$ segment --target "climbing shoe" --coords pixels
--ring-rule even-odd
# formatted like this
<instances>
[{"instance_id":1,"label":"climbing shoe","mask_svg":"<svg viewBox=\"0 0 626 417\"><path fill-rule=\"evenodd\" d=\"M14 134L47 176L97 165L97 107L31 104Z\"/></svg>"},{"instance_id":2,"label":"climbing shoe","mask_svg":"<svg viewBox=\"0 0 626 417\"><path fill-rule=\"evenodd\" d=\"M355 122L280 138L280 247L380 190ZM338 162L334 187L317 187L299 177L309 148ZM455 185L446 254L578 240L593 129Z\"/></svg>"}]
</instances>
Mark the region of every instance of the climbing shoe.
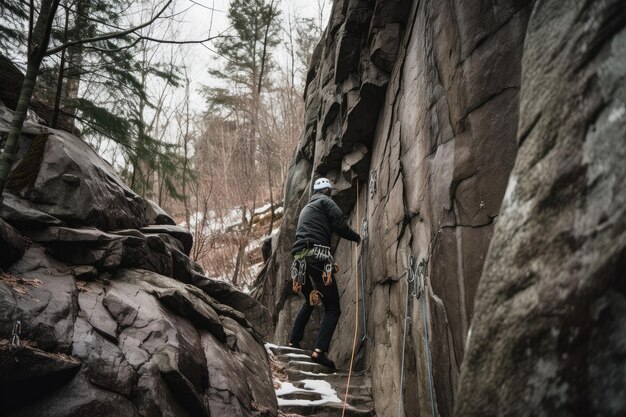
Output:
<instances>
[{"instance_id":1,"label":"climbing shoe","mask_svg":"<svg viewBox=\"0 0 626 417\"><path fill-rule=\"evenodd\" d=\"M289 347L300 349L301 349L301 346L299 342L289 342Z\"/></svg>"},{"instance_id":2,"label":"climbing shoe","mask_svg":"<svg viewBox=\"0 0 626 417\"><path fill-rule=\"evenodd\" d=\"M312 355L311 356L312 361L319 364L324 366L334 371L336 368L334 362L326 357L325 353L316 349Z\"/></svg>"}]
</instances>

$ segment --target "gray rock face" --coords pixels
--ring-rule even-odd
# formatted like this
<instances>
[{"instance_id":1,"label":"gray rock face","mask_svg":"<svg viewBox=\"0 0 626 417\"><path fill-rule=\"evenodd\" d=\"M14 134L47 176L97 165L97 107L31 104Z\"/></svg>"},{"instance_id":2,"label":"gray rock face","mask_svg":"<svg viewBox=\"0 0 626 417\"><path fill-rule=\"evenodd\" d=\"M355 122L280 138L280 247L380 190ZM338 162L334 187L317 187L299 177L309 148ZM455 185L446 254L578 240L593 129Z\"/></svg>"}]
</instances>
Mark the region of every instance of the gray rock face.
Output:
<instances>
[{"instance_id":1,"label":"gray rock face","mask_svg":"<svg viewBox=\"0 0 626 417\"><path fill-rule=\"evenodd\" d=\"M3 416L60 416L112 415L146 417L231 415L244 416L277 416L277 407L268 360L260 335L268 334L268 312L254 299L231 286L227 287L205 277L201 268L188 257L193 241L188 231L174 224L174 220L152 202L147 202L128 189L105 162L76 136L27 122L13 173L13 193L4 193L0 213L0 365L0 402ZM12 350L8 340L18 320L22 323L20 349ZM6 109L0 107L0 131L8 121ZM46 150L28 145L34 141ZM41 166L31 163L41 158Z\"/></svg>"},{"instance_id":2,"label":"gray rock face","mask_svg":"<svg viewBox=\"0 0 626 417\"><path fill-rule=\"evenodd\" d=\"M359 341L363 335L362 317L363 296L355 294L356 271L363 269L368 340L358 347L357 364L373 374L373 395L378 416L397 416L400 391L405 395L399 414L407 416L430 415L451 416L477 287L516 153L522 51L527 22L531 11L530 1L413 2L344 0L335 2L329 25L320 44L319 58L311 67L306 96L306 127L286 184L284 223L266 273L258 280L255 296L270 310L275 328L273 342L285 344L301 300L291 292L289 273L291 247L298 213L307 201L311 179L327 175L335 184L334 197L357 230L366 218L369 240L358 251L346 240L333 245L340 270L337 277L341 298L342 315L329 354L343 368L349 364L355 327L355 301L359 299ZM422 268L427 290L421 299L406 294L413 291L406 278L410 253ZM404 386L400 387L404 325L407 316ZM339 59L342 49L359 48L359 52ZM312 338L317 323L312 323L306 333ZM313 348L310 338L304 346Z\"/></svg>"},{"instance_id":3,"label":"gray rock face","mask_svg":"<svg viewBox=\"0 0 626 417\"><path fill-rule=\"evenodd\" d=\"M145 223L145 201L129 189L117 176L113 168L100 158L88 145L74 135L62 131L50 130L46 143L38 173L34 183L20 190L20 196L29 200L33 208L73 225L92 226L107 230L142 227ZM20 141L18 156L23 155L31 141L24 135ZM32 170L38 167L27 166L23 169ZM22 161L18 159L17 166Z\"/></svg>"},{"instance_id":4,"label":"gray rock face","mask_svg":"<svg viewBox=\"0 0 626 417\"><path fill-rule=\"evenodd\" d=\"M266 272L259 278L254 295L267 306L273 318L275 343L286 343L300 299L291 293L289 277L290 253L298 214L307 200L311 179L327 175L335 184L334 196L356 229L366 220L369 238L358 251L347 241L334 244L342 314L329 354L341 367L349 364L357 314L359 339L363 336L362 317L367 318L367 340L359 345L356 363L374 375L372 388L378 416L623 415L625 411L624 324L625 228L625 119L624 1L556 2L507 1L417 2L379 1L337 0L310 71L306 95L306 126L286 183L284 223ZM365 295L354 293L357 270L365 286ZM305 347L312 349L313 322Z\"/></svg>"},{"instance_id":5,"label":"gray rock face","mask_svg":"<svg viewBox=\"0 0 626 417\"><path fill-rule=\"evenodd\" d=\"M42 229L51 226L61 226L65 224L62 221L41 211L32 208L30 202L17 197L10 193L6 192L3 195L3 200L0 204L0 217L22 230Z\"/></svg>"},{"instance_id":6,"label":"gray rock face","mask_svg":"<svg viewBox=\"0 0 626 417\"><path fill-rule=\"evenodd\" d=\"M0 378L0 392L11 393L18 387L34 387L25 395L12 395L7 416L79 416L88 413L120 413L125 416L150 416L173 415L206 416L232 413L240 416L276 415L277 406L265 349L243 314L217 301L199 288L147 270L118 269L89 282L76 280L67 266L49 257L39 245L35 244L7 272L10 276L23 277L22 288L4 280L0 282L0 332L10 335L12 323L19 319L23 322L22 341L43 349L37 362L22 360L15 371L20 376L19 385L12 379ZM11 353L6 345L0 345L0 357L8 358ZM43 389L52 382L61 389Z\"/></svg>"},{"instance_id":7,"label":"gray rock face","mask_svg":"<svg viewBox=\"0 0 626 417\"><path fill-rule=\"evenodd\" d=\"M519 416L620 416L626 414L626 328L624 319L626 263L626 151L624 139L626 135L626 61L626 16L623 1L573 2L546 1L535 5L525 40L518 140L520 147L480 282L466 355L461 374L456 414L460 416L514 415Z\"/></svg>"}]
</instances>

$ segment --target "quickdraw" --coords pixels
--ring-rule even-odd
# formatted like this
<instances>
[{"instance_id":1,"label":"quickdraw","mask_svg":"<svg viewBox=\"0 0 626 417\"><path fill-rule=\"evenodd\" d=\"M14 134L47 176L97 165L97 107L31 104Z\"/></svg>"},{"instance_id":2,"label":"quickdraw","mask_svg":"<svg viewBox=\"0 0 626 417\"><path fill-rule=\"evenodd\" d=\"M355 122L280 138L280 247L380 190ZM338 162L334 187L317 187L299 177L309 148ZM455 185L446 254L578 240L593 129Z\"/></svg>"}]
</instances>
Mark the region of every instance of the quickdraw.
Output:
<instances>
[{"instance_id":1,"label":"quickdraw","mask_svg":"<svg viewBox=\"0 0 626 417\"><path fill-rule=\"evenodd\" d=\"M292 264L291 268L292 288L293 292L300 292L305 282L306 276L306 263L304 259L295 259Z\"/></svg>"}]
</instances>

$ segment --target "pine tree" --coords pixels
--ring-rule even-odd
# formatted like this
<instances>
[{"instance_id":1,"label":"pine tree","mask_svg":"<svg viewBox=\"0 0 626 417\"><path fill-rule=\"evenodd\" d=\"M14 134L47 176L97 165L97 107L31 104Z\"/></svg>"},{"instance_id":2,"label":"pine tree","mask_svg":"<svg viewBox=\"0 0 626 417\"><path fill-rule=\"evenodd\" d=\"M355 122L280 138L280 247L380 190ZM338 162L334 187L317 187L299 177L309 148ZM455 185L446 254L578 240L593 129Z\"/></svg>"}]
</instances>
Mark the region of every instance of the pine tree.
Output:
<instances>
[{"instance_id":1,"label":"pine tree","mask_svg":"<svg viewBox=\"0 0 626 417\"><path fill-rule=\"evenodd\" d=\"M0 196L12 164L17 143L26 112L33 95L54 109L48 120L53 127L59 125L72 130L75 120L79 122L83 137L106 138L119 143L136 167L140 165L138 161L175 177L181 165L177 146L161 142L151 136L142 110L156 107L146 95L146 77L157 77L174 86L180 81L176 67L158 64L148 65L135 59L135 49L138 44L155 40L142 38L140 30L153 24L171 4L172 0L160 4L145 22L129 29L120 29L120 18L131 3L100 0L75 0L63 3L59 0L42 0L38 12L32 9L30 16L37 16L37 24L28 24L29 13L23 12L23 3L9 0L0 6L0 10L10 12L0 25L0 47L5 48L9 42L19 44L22 25L28 27L29 36L27 41L28 57L27 69L18 104L0 163ZM172 195L179 197L173 178L167 182ZM35 83L39 77L42 81L35 90Z\"/></svg>"},{"instance_id":2,"label":"pine tree","mask_svg":"<svg viewBox=\"0 0 626 417\"><path fill-rule=\"evenodd\" d=\"M232 279L233 284L238 285L245 251L252 227L256 205L257 185L255 181L257 177L258 118L262 92L269 86L270 79L269 75L274 65L271 56L272 51L280 42L279 34L280 28L278 0L234 0L230 3L228 18L232 28L233 36L224 38L217 42L217 51L225 60L224 68L211 70L211 74L230 83L232 89L207 89L207 98L210 103L228 111L227 115L236 121L238 128L239 142L241 146L237 167L248 180L243 192L241 204L243 230L239 240L236 261ZM242 188L242 183L237 183L234 187ZM240 177L231 175L232 179Z\"/></svg>"}]
</instances>

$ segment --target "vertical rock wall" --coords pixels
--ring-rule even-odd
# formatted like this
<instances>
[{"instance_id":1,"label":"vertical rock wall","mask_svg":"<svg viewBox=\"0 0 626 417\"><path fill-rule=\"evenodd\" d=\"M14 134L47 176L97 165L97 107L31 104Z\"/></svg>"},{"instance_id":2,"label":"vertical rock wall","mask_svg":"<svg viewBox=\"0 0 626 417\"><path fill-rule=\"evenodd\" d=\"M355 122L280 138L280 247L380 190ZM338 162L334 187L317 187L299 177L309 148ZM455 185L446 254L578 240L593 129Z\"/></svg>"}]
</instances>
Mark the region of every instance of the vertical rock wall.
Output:
<instances>
[{"instance_id":1,"label":"vertical rock wall","mask_svg":"<svg viewBox=\"0 0 626 417\"><path fill-rule=\"evenodd\" d=\"M336 0L330 21L316 53L308 76L306 127L291 167L285 193L285 223L274 243L274 254L257 286L256 296L269 308L274 318L276 342L285 342L301 299L289 291L290 248L299 211L306 202L312 177L327 176L336 183L335 198L358 229L366 218L369 238L360 251L363 257L368 341L359 344L358 364L373 373L374 394L378 416L396 416L399 404L406 416L451 414L477 286L516 153L522 48L531 1L376 1ZM355 320L355 276L357 252L349 242L340 241L334 254L341 268L338 278L343 313L329 354L345 367L349 363ZM406 281L409 255L413 255L425 281L425 297L406 296L416 289ZM407 316L404 387L400 387L404 325ZM430 351L425 349L428 336Z\"/></svg>"},{"instance_id":2,"label":"vertical rock wall","mask_svg":"<svg viewBox=\"0 0 626 417\"><path fill-rule=\"evenodd\" d=\"M518 141L520 147L479 287L471 334L464 362L457 404L457 416L624 416L626 411L626 223L626 9L624 1L608 0L590 2L549 0L537 3L529 23L524 50Z\"/></svg>"}]
</instances>

